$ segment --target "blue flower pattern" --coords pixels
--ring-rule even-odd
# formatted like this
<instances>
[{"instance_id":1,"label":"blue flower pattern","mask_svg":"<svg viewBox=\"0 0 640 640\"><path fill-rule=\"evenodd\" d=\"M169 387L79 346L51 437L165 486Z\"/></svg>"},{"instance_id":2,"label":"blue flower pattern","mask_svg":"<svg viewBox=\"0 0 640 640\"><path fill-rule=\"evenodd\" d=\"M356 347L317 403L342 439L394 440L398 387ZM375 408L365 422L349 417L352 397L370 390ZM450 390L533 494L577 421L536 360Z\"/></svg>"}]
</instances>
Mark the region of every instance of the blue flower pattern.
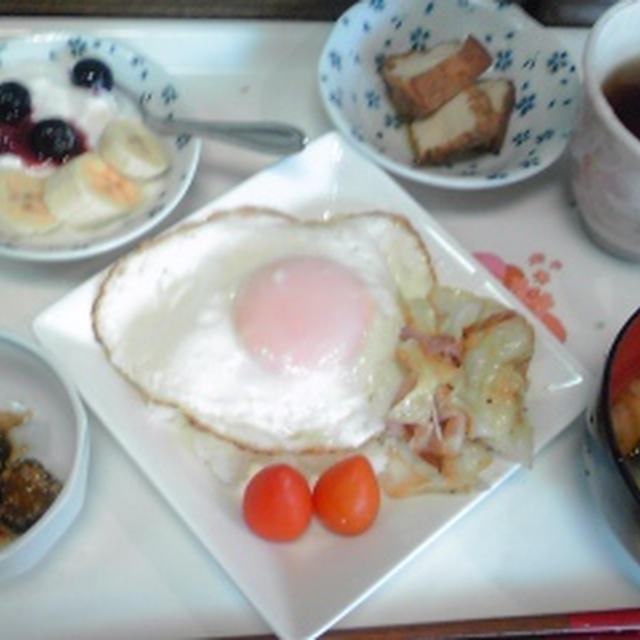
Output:
<instances>
[{"instance_id":1,"label":"blue flower pattern","mask_svg":"<svg viewBox=\"0 0 640 640\"><path fill-rule=\"evenodd\" d=\"M161 96L162 100L165 105L169 105L175 102L178 97L178 93L173 85L166 85L161 91Z\"/></svg>"},{"instance_id":2,"label":"blue flower pattern","mask_svg":"<svg viewBox=\"0 0 640 640\"><path fill-rule=\"evenodd\" d=\"M536 103L536 94L529 94L521 97L515 104L515 109L521 117L524 116L531 111L535 107Z\"/></svg>"},{"instance_id":3,"label":"blue flower pattern","mask_svg":"<svg viewBox=\"0 0 640 640\"><path fill-rule=\"evenodd\" d=\"M547 61L547 67L552 74L556 73L568 65L568 55L567 51L555 51Z\"/></svg>"},{"instance_id":4,"label":"blue flower pattern","mask_svg":"<svg viewBox=\"0 0 640 640\"><path fill-rule=\"evenodd\" d=\"M331 67L337 71L340 71L342 68L342 56L336 51L331 51L329 54L329 58Z\"/></svg>"},{"instance_id":5,"label":"blue flower pattern","mask_svg":"<svg viewBox=\"0 0 640 640\"><path fill-rule=\"evenodd\" d=\"M531 132L529 128L516 133L512 138L513 141L516 146L520 146L529 140Z\"/></svg>"},{"instance_id":6,"label":"blue flower pattern","mask_svg":"<svg viewBox=\"0 0 640 640\"><path fill-rule=\"evenodd\" d=\"M543 131L536 136L536 143L539 145L543 143L544 141L552 139L555 135L555 131L550 128Z\"/></svg>"},{"instance_id":7,"label":"blue flower pattern","mask_svg":"<svg viewBox=\"0 0 640 640\"><path fill-rule=\"evenodd\" d=\"M339 89L332 92L331 93L329 97L330 101L339 108L343 107L342 106L342 97L343 93L341 89Z\"/></svg>"},{"instance_id":8,"label":"blue flower pattern","mask_svg":"<svg viewBox=\"0 0 640 640\"><path fill-rule=\"evenodd\" d=\"M84 55L87 47L87 43L83 38L74 37L69 39L68 44L69 51L74 58L78 58Z\"/></svg>"},{"instance_id":9,"label":"blue flower pattern","mask_svg":"<svg viewBox=\"0 0 640 640\"><path fill-rule=\"evenodd\" d=\"M358 3L338 21L335 30L342 29L349 36L335 40L323 55L321 62L320 84L327 103L333 105L350 124L349 129L355 138L393 157L397 136L405 136L403 123L390 106L379 71L387 55L392 52L426 49L436 43L436 30L433 26L442 13L449 14L459 11L462 24L471 12L481 20L483 30L475 34L491 51L493 59L492 71L511 77L517 83L514 116L505 145L517 150L517 158L511 168L499 168L495 156L456 163L434 170L442 174L474 176L494 181L509 179L512 172L540 166L546 155L542 148L553 148L569 136L579 83L576 67L566 50L547 47L547 43L531 40L532 34L518 24L505 22L489 15L492 11L507 14L513 10L511 0L412 0L413 14L398 10L403 5L395 0L367 0L362 4L368 11L358 13ZM352 90L346 79L353 76L366 77L368 67L375 70L375 77L364 83L357 95L350 93L346 103L344 89ZM368 124L362 115L372 113L372 122ZM363 48L353 46L360 40L368 45ZM444 35L438 42L449 39Z\"/></svg>"},{"instance_id":10,"label":"blue flower pattern","mask_svg":"<svg viewBox=\"0 0 640 640\"><path fill-rule=\"evenodd\" d=\"M521 160L520 166L525 169L528 168L539 166L540 162L539 157L536 155L531 155L530 157L526 158L522 161Z\"/></svg>"},{"instance_id":11,"label":"blue flower pattern","mask_svg":"<svg viewBox=\"0 0 640 640\"><path fill-rule=\"evenodd\" d=\"M513 63L513 53L512 49L501 49L496 52L495 56L494 69L498 71L506 71Z\"/></svg>"},{"instance_id":12,"label":"blue flower pattern","mask_svg":"<svg viewBox=\"0 0 640 640\"><path fill-rule=\"evenodd\" d=\"M368 108L375 109L379 108L381 100L381 96L377 91L373 90L369 90L365 92L365 103Z\"/></svg>"},{"instance_id":13,"label":"blue flower pattern","mask_svg":"<svg viewBox=\"0 0 640 640\"><path fill-rule=\"evenodd\" d=\"M411 49L416 50L424 50L427 46L427 42L431 34L430 30L419 27L411 31L410 35Z\"/></svg>"},{"instance_id":14,"label":"blue flower pattern","mask_svg":"<svg viewBox=\"0 0 640 640\"><path fill-rule=\"evenodd\" d=\"M403 119L394 112L392 113L386 113L384 117L384 124L386 128L391 128L396 129L404 125Z\"/></svg>"}]
</instances>

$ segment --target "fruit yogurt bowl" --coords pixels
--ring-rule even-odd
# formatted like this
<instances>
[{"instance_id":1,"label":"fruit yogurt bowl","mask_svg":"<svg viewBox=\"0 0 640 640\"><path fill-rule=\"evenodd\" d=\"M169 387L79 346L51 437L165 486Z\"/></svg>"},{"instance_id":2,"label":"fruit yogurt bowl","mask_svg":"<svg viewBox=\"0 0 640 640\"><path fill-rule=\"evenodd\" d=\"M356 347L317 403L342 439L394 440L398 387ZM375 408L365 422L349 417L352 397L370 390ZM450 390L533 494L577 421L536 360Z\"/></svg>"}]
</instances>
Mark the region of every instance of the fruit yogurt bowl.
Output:
<instances>
[{"instance_id":1,"label":"fruit yogurt bowl","mask_svg":"<svg viewBox=\"0 0 640 640\"><path fill-rule=\"evenodd\" d=\"M187 135L159 136L144 124L138 106L143 103L152 112L167 120L184 114L184 107L177 84L162 68L120 42L78 33L52 32L34 34L0 41L0 255L37 261L70 260L92 256L128 243L151 229L172 212L188 188L197 167L200 141Z\"/></svg>"}]
</instances>

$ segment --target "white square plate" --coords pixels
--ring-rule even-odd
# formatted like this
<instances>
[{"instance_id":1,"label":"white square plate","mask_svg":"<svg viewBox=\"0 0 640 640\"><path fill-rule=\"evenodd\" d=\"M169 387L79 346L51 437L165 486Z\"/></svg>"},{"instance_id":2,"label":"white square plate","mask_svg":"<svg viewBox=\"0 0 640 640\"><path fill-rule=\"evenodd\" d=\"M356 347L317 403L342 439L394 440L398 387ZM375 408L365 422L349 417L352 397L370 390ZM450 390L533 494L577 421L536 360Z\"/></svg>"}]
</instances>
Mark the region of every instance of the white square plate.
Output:
<instances>
[{"instance_id":1,"label":"white square plate","mask_svg":"<svg viewBox=\"0 0 640 640\"><path fill-rule=\"evenodd\" d=\"M92 301L101 278L100 273L44 311L34 322L34 329L41 342L64 362L88 404L207 548L249 598L279 636L293 638L313 636L326 630L475 504L487 497L517 466L498 460L490 469L488 490L470 495L422 496L400 500L384 500L377 522L367 533L353 539L332 535L315 522L302 538L291 544L270 544L252 535L243 523L238 494L217 483L199 460L184 445L178 433L159 425L135 391L113 370L93 336L90 319ZM528 408L535 430L536 452L562 430L585 408L587 388L585 371L515 298L511 297L421 206L409 197L387 174L354 151L334 132L315 141L304 151L261 172L192 215L192 220L216 210L242 205L270 206L303 217L380 209L404 214L425 238L441 283L464 287L480 295L494 297L524 313L536 328L537 343L531 367Z\"/></svg>"}]
</instances>

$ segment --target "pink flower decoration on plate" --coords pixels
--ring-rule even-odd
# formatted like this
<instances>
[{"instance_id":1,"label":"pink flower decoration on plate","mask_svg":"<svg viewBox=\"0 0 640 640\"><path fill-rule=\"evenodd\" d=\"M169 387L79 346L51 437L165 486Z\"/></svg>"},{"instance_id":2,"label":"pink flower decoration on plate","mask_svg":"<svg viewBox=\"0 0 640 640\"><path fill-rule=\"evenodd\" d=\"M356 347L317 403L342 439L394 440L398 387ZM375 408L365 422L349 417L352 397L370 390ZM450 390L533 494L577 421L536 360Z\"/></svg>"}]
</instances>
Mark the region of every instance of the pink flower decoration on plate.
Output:
<instances>
[{"instance_id":1,"label":"pink flower decoration on plate","mask_svg":"<svg viewBox=\"0 0 640 640\"><path fill-rule=\"evenodd\" d=\"M500 257L495 254L487 252L475 252L475 257L534 313L560 341L565 341L567 336L564 326L558 317L550 312L555 303L552 294L541 287L550 284L551 278L550 271L544 267L546 256L540 252L533 253L528 260L529 266L536 266L529 279L522 269L515 265L504 262ZM555 259L548 264L549 269L558 270L563 266L559 260Z\"/></svg>"}]
</instances>

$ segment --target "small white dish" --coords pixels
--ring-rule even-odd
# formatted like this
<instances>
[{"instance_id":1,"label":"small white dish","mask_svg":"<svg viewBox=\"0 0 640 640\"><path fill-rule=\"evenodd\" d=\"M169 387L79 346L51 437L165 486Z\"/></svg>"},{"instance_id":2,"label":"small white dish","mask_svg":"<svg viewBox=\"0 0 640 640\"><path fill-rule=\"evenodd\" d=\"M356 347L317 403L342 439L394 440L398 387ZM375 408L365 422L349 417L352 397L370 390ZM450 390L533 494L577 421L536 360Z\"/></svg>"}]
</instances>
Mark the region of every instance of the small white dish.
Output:
<instances>
[{"instance_id":1,"label":"small white dish","mask_svg":"<svg viewBox=\"0 0 640 640\"><path fill-rule=\"evenodd\" d=\"M11 442L28 456L36 458L61 481L63 487L55 500L35 524L24 533L0 547L0 581L12 578L30 569L45 556L64 534L79 512L84 502L89 459L89 438L86 415L76 390L42 350L16 336L0 331L0 377L2 384L0 391L0 402L4 408L16 401L33 412L33 417L26 423L11 430Z\"/></svg>"},{"instance_id":2,"label":"small white dish","mask_svg":"<svg viewBox=\"0 0 640 640\"><path fill-rule=\"evenodd\" d=\"M483 478L490 488L483 492L461 495L420 496L401 500L386 499L375 525L362 536L347 539L330 534L315 520L303 537L291 544L271 544L251 534L242 519L239 493L221 485L185 445L184 433L167 426L108 362L92 331L91 307L102 277L98 274L37 316L33 327L39 340L56 355L62 356L82 394L116 440L128 452L206 548L235 581L280 637L303 638L320 634L348 612L468 510L489 496L518 466L498 459ZM403 191L392 178L349 146L338 133L330 133L313 142L302 152L278 162L193 214L188 220L204 218L213 211L245 205L272 207L305 218L323 218L341 213L386 210L405 215L423 237L433 259L440 282L465 288L479 295L497 298L529 317L536 330L537 345L531 367L527 408L535 429L535 451L544 446L579 414L586 404L585 373L558 341L420 206Z\"/></svg>"},{"instance_id":3,"label":"small white dish","mask_svg":"<svg viewBox=\"0 0 640 640\"><path fill-rule=\"evenodd\" d=\"M550 31L542 27L518 7L502 0L377 0L355 4L338 19L323 49L318 66L319 89L327 112L337 129L362 152L385 168L405 178L431 185L455 189L484 189L497 187L525 179L543 170L562 154L571 132L580 85L577 68L567 51ZM421 167L414 164L405 125L399 121L378 70L385 56L415 48L430 47L449 40L463 40L468 35L474 35L491 53L494 63L484 75L508 77L515 83L515 104L501 152L497 155L487 153L440 167Z\"/></svg>"},{"instance_id":4,"label":"small white dish","mask_svg":"<svg viewBox=\"0 0 640 640\"><path fill-rule=\"evenodd\" d=\"M169 172L161 178L160 186L142 208L112 223L88 231L55 230L47 233L29 236L0 231L0 255L29 261L66 261L90 257L119 247L136 239L157 225L172 212L187 190L196 171L200 150L200 140L186 135L164 137L171 156L171 166ZM148 106L151 112L165 118L184 116L189 112L176 81L159 66L122 42L84 33L55 31L37 33L0 40L0 65L3 75L9 73L12 67L33 63L54 63L69 71L78 59L89 57L99 58L110 67L116 81ZM129 109L136 107L114 87L116 98Z\"/></svg>"}]
</instances>

